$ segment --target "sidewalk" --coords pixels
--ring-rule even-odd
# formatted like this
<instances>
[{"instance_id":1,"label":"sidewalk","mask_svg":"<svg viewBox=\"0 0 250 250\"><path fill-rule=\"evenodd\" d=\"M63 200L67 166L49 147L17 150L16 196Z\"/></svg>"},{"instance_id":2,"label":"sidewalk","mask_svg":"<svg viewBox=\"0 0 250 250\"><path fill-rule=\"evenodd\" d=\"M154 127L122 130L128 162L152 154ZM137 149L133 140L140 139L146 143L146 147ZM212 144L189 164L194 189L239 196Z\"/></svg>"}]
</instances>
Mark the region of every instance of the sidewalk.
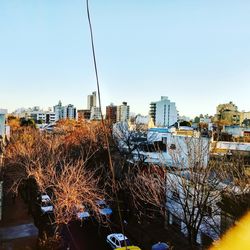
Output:
<instances>
[{"instance_id":1,"label":"sidewalk","mask_svg":"<svg viewBox=\"0 0 250 250\"><path fill-rule=\"evenodd\" d=\"M11 194L6 194L3 199L3 217L1 222L0 220L0 250L7 250L36 249L37 234L38 234L37 228L34 226L32 217L28 213L27 207L23 201L19 196L14 199L11 196Z\"/></svg>"}]
</instances>

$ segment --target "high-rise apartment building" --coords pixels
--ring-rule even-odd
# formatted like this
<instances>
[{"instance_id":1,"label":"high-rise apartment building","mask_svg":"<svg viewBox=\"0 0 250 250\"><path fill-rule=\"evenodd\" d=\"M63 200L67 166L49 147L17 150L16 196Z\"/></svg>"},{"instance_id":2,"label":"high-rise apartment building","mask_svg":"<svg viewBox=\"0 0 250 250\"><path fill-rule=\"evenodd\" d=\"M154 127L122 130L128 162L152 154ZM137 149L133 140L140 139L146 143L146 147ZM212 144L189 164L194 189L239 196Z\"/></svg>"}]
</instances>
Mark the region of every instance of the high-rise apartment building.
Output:
<instances>
[{"instance_id":1,"label":"high-rise apartment building","mask_svg":"<svg viewBox=\"0 0 250 250\"><path fill-rule=\"evenodd\" d=\"M55 120L56 121L63 119L76 119L76 108L71 104L65 105L67 106L62 106L62 102L60 100L58 104L54 106Z\"/></svg>"},{"instance_id":2,"label":"high-rise apartment building","mask_svg":"<svg viewBox=\"0 0 250 250\"><path fill-rule=\"evenodd\" d=\"M92 92L92 94L87 96L87 109L90 110L93 108L91 107L96 107L96 91Z\"/></svg>"},{"instance_id":3,"label":"high-rise apartment building","mask_svg":"<svg viewBox=\"0 0 250 250\"><path fill-rule=\"evenodd\" d=\"M150 105L150 115L154 122L155 126L160 127L168 127L176 123L178 119L178 111L177 111L175 103L170 101L167 96L161 96L161 100L156 102L151 102Z\"/></svg>"},{"instance_id":4,"label":"high-rise apartment building","mask_svg":"<svg viewBox=\"0 0 250 250\"><path fill-rule=\"evenodd\" d=\"M69 104L65 106L63 106L62 111L62 118L65 119L76 119L76 108L73 106L75 105Z\"/></svg>"},{"instance_id":5,"label":"high-rise apartment building","mask_svg":"<svg viewBox=\"0 0 250 250\"><path fill-rule=\"evenodd\" d=\"M117 106L117 114L116 121L119 122L127 122L129 120L130 106L127 105L127 102L123 102L122 105Z\"/></svg>"},{"instance_id":6,"label":"high-rise apartment building","mask_svg":"<svg viewBox=\"0 0 250 250\"><path fill-rule=\"evenodd\" d=\"M59 101L58 104L53 107L55 115L55 120L57 121L62 119L62 103L63 102Z\"/></svg>"},{"instance_id":7,"label":"high-rise apartment building","mask_svg":"<svg viewBox=\"0 0 250 250\"><path fill-rule=\"evenodd\" d=\"M106 119L113 123L115 123L117 119L117 106L113 106L115 105L111 103L109 106L106 106Z\"/></svg>"}]
</instances>

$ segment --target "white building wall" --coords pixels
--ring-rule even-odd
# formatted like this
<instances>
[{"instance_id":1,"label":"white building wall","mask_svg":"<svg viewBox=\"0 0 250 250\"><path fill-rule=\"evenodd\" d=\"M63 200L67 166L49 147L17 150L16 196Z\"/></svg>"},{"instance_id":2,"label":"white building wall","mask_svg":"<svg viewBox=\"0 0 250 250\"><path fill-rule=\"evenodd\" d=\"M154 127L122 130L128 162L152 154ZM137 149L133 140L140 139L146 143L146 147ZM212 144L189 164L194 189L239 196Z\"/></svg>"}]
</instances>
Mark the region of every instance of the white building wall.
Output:
<instances>
[{"instance_id":1,"label":"white building wall","mask_svg":"<svg viewBox=\"0 0 250 250\"><path fill-rule=\"evenodd\" d=\"M50 112L48 113L49 115L49 123L55 123L56 121L56 114L54 112Z\"/></svg>"},{"instance_id":2,"label":"white building wall","mask_svg":"<svg viewBox=\"0 0 250 250\"><path fill-rule=\"evenodd\" d=\"M32 113L30 114L32 118L38 121L42 121L42 123L52 123L56 122L56 114L55 112L41 111L32 111L34 112L30 112ZM47 117L48 116L50 117Z\"/></svg>"},{"instance_id":3,"label":"white building wall","mask_svg":"<svg viewBox=\"0 0 250 250\"><path fill-rule=\"evenodd\" d=\"M169 102L171 101L167 98L168 97L162 96L160 101L156 102L156 112L155 125L161 127L167 127L172 125L177 122L178 118L178 113L174 102Z\"/></svg>"},{"instance_id":4,"label":"white building wall","mask_svg":"<svg viewBox=\"0 0 250 250\"><path fill-rule=\"evenodd\" d=\"M76 107L75 109L74 105L70 104L69 105L63 106L62 107L58 106L58 105L54 107L55 117L55 119L56 121L62 119L76 119Z\"/></svg>"},{"instance_id":5,"label":"white building wall","mask_svg":"<svg viewBox=\"0 0 250 250\"><path fill-rule=\"evenodd\" d=\"M66 106L67 112L67 118L70 119L76 119L76 109L72 104L68 104L70 105Z\"/></svg>"},{"instance_id":6,"label":"white building wall","mask_svg":"<svg viewBox=\"0 0 250 250\"><path fill-rule=\"evenodd\" d=\"M94 107L94 105L91 109L90 121L91 120L101 120L101 111L99 107Z\"/></svg>"},{"instance_id":7,"label":"white building wall","mask_svg":"<svg viewBox=\"0 0 250 250\"><path fill-rule=\"evenodd\" d=\"M62 119L67 119L67 106L63 106L62 109Z\"/></svg>"},{"instance_id":8,"label":"white building wall","mask_svg":"<svg viewBox=\"0 0 250 250\"><path fill-rule=\"evenodd\" d=\"M124 104L117 106L117 122L127 122L129 120L130 106L129 107L126 103L122 103Z\"/></svg>"},{"instance_id":9,"label":"white building wall","mask_svg":"<svg viewBox=\"0 0 250 250\"><path fill-rule=\"evenodd\" d=\"M205 167L208 163L209 157L210 143L210 139L201 137L199 138L188 136L184 136L176 135L162 130L166 129L159 129L163 132L152 131L148 132L147 139L150 144L157 141L161 141L166 144L166 148L167 148L166 152L139 152L147 156L146 162L171 166L186 168L194 167L197 163L197 161Z\"/></svg>"},{"instance_id":10,"label":"white building wall","mask_svg":"<svg viewBox=\"0 0 250 250\"><path fill-rule=\"evenodd\" d=\"M54 106L55 120L56 121L60 120L61 119L62 119L63 114L62 105L61 107L60 102L58 105Z\"/></svg>"},{"instance_id":11,"label":"white building wall","mask_svg":"<svg viewBox=\"0 0 250 250\"><path fill-rule=\"evenodd\" d=\"M223 132L225 132L229 134L230 134L235 137L239 137L244 136L244 128L243 128L239 126L224 126Z\"/></svg>"},{"instance_id":12,"label":"white building wall","mask_svg":"<svg viewBox=\"0 0 250 250\"><path fill-rule=\"evenodd\" d=\"M181 220L181 231L186 237L188 234L187 227L184 221L184 211L180 202L183 196L184 190L180 183L185 183L186 186L188 182L182 182L179 176L175 175L176 174L168 173L167 180L171 179L170 180L176 184L175 190L173 190L173 184L169 184L168 180L167 182L166 193L166 208L169 214L168 219L168 224L173 224L173 216L174 216ZM219 239L221 220L220 214L220 210L217 206L216 203L220 201L216 200L211 196L211 200L214 204L211 209L217 213L214 215L212 211L212 217L206 216L200 226L196 241L201 245L201 234L204 233L209 237L214 240L218 240ZM180 196L179 200L174 200L173 195L172 196L173 191L177 191ZM196 191L189 190L194 196ZM193 205L190 201L190 210ZM184 200L183 203L184 205Z\"/></svg>"}]
</instances>

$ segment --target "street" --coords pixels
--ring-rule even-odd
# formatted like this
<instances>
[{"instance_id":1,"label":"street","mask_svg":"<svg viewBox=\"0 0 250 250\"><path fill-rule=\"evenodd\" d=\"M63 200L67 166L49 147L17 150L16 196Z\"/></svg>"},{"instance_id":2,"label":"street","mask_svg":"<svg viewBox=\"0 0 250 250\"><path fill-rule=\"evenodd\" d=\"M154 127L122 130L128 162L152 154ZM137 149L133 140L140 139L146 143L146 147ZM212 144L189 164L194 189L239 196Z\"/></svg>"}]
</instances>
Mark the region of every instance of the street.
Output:
<instances>
[{"instance_id":1,"label":"street","mask_svg":"<svg viewBox=\"0 0 250 250\"><path fill-rule=\"evenodd\" d=\"M101 227L96 223L91 221L83 223L82 227L79 222L76 221L71 223L63 228L63 232L62 233L64 240L68 242L70 247L70 250L107 250L112 249L107 245L106 241L106 237L111 231L109 228L105 227Z\"/></svg>"}]
</instances>

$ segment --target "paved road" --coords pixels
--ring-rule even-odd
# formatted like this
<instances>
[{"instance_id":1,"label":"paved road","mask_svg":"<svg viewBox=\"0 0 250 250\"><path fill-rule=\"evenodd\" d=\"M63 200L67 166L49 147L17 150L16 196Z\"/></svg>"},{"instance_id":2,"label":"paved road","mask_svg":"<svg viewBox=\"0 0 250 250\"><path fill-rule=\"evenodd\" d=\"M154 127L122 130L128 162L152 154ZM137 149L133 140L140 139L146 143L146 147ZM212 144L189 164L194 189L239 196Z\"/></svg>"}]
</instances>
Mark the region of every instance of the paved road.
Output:
<instances>
[{"instance_id":1,"label":"paved road","mask_svg":"<svg viewBox=\"0 0 250 250\"><path fill-rule=\"evenodd\" d=\"M104 227L100 227L95 223L94 222L84 223L82 227L80 226L79 222L75 222L67 226L63 229L63 234L65 241L69 242L70 246L70 250L110 250L111 248L107 245L106 241L106 237L110 232L111 234L110 229Z\"/></svg>"},{"instance_id":2,"label":"paved road","mask_svg":"<svg viewBox=\"0 0 250 250\"><path fill-rule=\"evenodd\" d=\"M29 223L31 224L24 224L16 226L1 228L0 229L0 241L6 241L11 240L28 237L37 236L38 232L37 228L35 227L33 223Z\"/></svg>"}]
</instances>

